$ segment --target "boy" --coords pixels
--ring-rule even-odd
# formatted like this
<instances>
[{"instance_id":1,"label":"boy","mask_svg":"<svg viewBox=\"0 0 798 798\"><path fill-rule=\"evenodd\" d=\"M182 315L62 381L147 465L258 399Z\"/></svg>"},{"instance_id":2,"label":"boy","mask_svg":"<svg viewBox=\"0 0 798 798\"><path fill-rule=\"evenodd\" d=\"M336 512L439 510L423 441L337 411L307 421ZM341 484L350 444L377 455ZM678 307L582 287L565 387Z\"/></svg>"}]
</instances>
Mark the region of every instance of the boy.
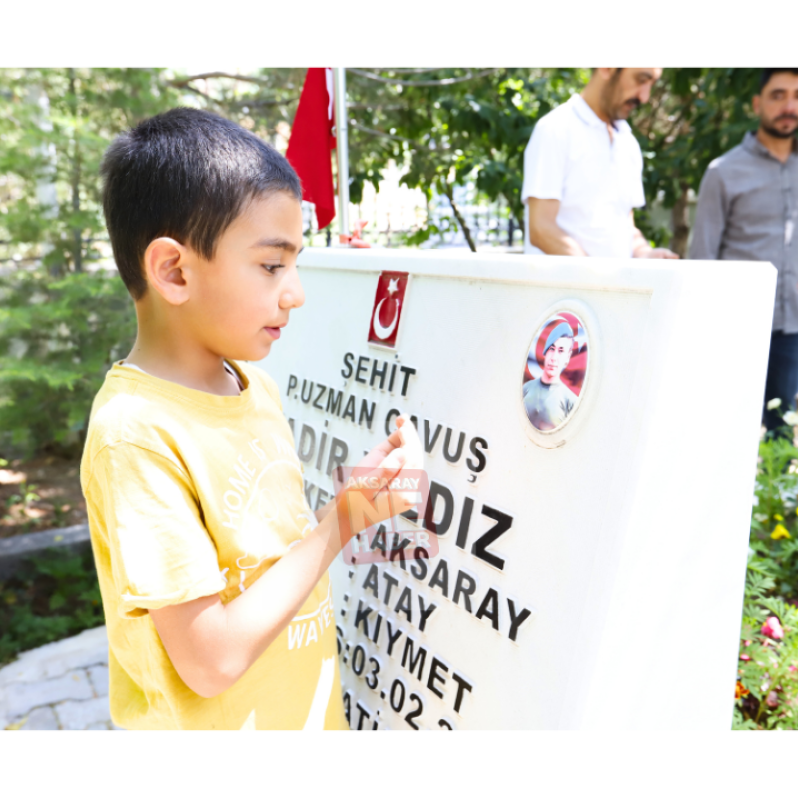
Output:
<instances>
[{"instance_id":1,"label":"boy","mask_svg":"<svg viewBox=\"0 0 798 798\"><path fill-rule=\"evenodd\" d=\"M302 473L275 383L259 369L239 361L262 361L280 336L291 312L305 301L295 262L303 244L300 181L284 157L246 130L216 115L192 109L176 109L145 121L113 142L102 161L104 212L119 272L135 302L138 336L129 357L113 365L93 405L81 474L108 628L111 714L116 724L133 729L346 728L340 689L328 566L355 529L339 529L334 501L318 512L318 526L304 499ZM360 464L397 473L403 464L420 466L420 444L411 425L403 419L398 429ZM301 644L287 632L292 619L310 626Z\"/></svg>"}]
</instances>

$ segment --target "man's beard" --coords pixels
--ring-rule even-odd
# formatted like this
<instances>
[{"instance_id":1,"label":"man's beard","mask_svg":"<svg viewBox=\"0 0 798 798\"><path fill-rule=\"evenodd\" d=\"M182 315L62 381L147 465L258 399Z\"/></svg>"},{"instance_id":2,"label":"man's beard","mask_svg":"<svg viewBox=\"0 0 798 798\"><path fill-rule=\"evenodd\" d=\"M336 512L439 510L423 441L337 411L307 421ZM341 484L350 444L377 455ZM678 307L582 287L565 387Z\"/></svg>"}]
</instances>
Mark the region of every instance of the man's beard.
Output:
<instances>
[{"instance_id":1,"label":"man's beard","mask_svg":"<svg viewBox=\"0 0 798 798\"><path fill-rule=\"evenodd\" d=\"M630 104L631 106L629 113L631 113L639 108L641 104L640 100L637 98L631 98L625 102L619 107L618 112L620 112L620 109L625 107ZM624 118L619 115L615 118Z\"/></svg>"},{"instance_id":2,"label":"man's beard","mask_svg":"<svg viewBox=\"0 0 798 798\"><path fill-rule=\"evenodd\" d=\"M615 98L617 91L617 86L620 75L620 70L613 75L608 83L602 95L602 103L604 111L612 122L627 118L630 113L638 108L641 104L639 98L631 98L626 101L617 102ZM627 102L631 107L628 114L623 113L627 107Z\"/></svg>"},{"instance_id":3,"label":"man's beard","mask_svg":"<svg viewBox=\"0 0 798 798\"><path fill-rule=\"evenodd\" d=\"M760 127L768 134L776 138L785 139L795 137L796 133L798 130L798 124L792 130L788 132L783 131L776 128L769 123L760 120ZM776 122L782 119L791 119L797 123L798 122L798 118L791 116L778 117L774 122Z\"/></svg>"}]
</instances>

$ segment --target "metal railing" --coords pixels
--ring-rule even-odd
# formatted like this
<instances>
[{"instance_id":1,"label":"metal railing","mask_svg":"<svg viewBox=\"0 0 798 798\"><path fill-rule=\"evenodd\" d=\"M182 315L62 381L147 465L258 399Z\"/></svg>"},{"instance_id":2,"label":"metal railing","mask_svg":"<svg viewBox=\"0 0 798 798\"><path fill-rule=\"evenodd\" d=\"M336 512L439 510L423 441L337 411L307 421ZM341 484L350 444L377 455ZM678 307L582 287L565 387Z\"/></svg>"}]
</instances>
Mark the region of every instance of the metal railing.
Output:
<instances>
[{"instance_id":1,"label":"metal railing","mask_svg":"<svg viewBox=\"0 0 798 798\"><path fill-rule=\"evenodd\" d=\"M377 201L372 203L351 204L349 216L352 227L359 218L368 222L362 233L362 239L375 246L393 247L417 245L423 248L469 248L467 239L446 197L434 197L428 206L425 202L380 204L377 193ZM458 186L454 197L460 215L469 229L473 241L478 248L496 247L519 252L523 249L523 234L505 202L479 202L475 192ZM337 229L333 231L334 223L319 232L316 222L314 205L303 202L303 225L307 246L330 246L337 243Z\"/></svg>"}]
</instances>

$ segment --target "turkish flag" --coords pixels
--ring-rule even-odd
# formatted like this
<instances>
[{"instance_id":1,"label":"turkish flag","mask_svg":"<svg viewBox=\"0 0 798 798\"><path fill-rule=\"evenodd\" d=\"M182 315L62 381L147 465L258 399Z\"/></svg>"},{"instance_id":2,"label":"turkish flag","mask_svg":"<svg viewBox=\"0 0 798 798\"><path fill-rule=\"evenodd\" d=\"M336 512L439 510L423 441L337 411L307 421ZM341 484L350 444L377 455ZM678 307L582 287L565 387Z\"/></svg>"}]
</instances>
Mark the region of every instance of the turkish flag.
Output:
<instances>
[{"instance_id":1,"label":"turkish flag","mask_svg":"<svg viewBox=\"0 0 798 798\"><path fill-rule=\"evenodd\" d=\"M330 150L337 146L332 132L334 121L333 80L331 68L309 68L307 73L293 125L286 154L287 158L299 176L302 186L304 199L315 204L317 221L319 229L326 227L335 216L334 190Z\"/></svg>"},{"instance_id":2,"label":"turkish flag","mask_svg":"<svg viewBox=\"0 0 798 798\"><path fill-rule=\"evenodd\" d=\"M409 277L409 273L394 271L382 271L379 277L373 306L368 338L368 342L376 345L395 349L398 333L398 328L404 303Z\"/></svg>"}]
</instances>

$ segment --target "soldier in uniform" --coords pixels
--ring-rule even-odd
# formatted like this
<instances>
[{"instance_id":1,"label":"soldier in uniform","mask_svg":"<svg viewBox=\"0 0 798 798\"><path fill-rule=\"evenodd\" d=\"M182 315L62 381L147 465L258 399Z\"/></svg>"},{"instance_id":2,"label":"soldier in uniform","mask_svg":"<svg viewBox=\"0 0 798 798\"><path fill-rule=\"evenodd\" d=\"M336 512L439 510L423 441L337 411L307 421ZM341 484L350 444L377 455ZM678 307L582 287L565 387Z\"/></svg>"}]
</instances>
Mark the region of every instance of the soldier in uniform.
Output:
<instances>
[{"instance_id":1,"label":"soldier in uniform","mask_svg":"<svg viewBox=\"0 0 798 798\"><path fill-rule=\"evenodd\" d=\"M542 431L555 429L563 423L576 405L577 397L561 380L561 373L569 364L573 347L573 333L569 324L563 321L552 330L547 339L544 351L543 374L537 379L528 381L523 388L523 398L525 410L530 421L535 428Z\"/></svg>"}]
</instances>

